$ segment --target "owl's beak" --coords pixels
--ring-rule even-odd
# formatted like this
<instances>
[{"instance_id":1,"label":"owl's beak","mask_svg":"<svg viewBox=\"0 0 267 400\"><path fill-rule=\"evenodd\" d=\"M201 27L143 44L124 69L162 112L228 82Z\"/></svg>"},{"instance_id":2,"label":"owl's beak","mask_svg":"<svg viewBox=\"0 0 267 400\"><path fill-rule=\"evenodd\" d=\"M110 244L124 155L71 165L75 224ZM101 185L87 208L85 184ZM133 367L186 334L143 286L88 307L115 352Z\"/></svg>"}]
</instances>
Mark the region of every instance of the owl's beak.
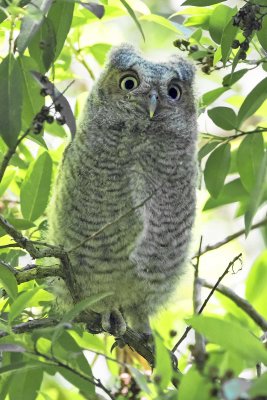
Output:
<instances>
[{"instance_id":1,"label":"owl's beak","mask_svg":"<svg viewBox=\"0 0 267 400\"><path fill-rule=\"evenodd\" d=\"M151 92L149 94L149 111L150 119L152 119L154 115L158 102L158 98L159 98L158 94L156 90L151 90Z\"/></svg>"}]
</instances>

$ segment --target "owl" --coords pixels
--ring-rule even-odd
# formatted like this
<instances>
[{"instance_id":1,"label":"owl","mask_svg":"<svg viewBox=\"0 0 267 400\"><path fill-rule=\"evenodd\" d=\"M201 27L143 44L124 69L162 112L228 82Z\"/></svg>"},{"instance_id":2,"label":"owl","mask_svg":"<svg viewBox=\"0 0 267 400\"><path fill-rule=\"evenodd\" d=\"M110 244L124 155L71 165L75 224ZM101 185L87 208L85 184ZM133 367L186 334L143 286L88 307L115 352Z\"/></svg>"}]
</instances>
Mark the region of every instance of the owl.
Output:
<instances>
[{"instance_id":1,"label":"owl","mask_svg":"<svg viewBox=\"0 0 267 400\"><path fill-rule=\"evenodd\" d=\"M168 61L152 62L145 59L130 45L124 44L112 49L108 56L105 68L88 97L75 137L66 149L60 166L48 215L49 226L48 237L52 244L61 245L67 251L79 289L79 300L101 293L112 292L86 311L86 322L92 332L107 331L118 336L123 335L127 324L139 332L149 334L149 317L156 313L171 297L187 262L188 252L195 212L197 163L196 158L197 125L196 120L196 104L193 85L194 71L192 64L177 56L171 57ZM72 306L71 290L62 280L54 285L58 308L62 313Z\"/></svg>"}]
</instances>

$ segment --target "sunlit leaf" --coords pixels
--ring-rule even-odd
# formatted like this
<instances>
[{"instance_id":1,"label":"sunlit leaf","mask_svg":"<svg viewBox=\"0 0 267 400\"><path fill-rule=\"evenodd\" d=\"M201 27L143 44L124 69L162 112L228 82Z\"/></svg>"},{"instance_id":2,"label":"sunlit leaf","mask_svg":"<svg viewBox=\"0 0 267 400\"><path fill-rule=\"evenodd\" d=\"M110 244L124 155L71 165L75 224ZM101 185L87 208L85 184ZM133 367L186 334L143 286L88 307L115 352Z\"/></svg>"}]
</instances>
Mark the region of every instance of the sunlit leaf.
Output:
<instances>
[{"instance_id":1,"label":"sunlit leaf","mask_svg":"<svg viewBox=\"0 0 267 400\"><path fill-rule=\"evenodd\" d=\"M231 148L229 143L223 143L214 150L210 155L207 161L205 166L204 175L206 186L208 190L212 197L217 198L221 191L223 187L224 182L227 175L230 167L231 155Z\"/></svg>"},{"instance_id":2,"label":"sunlit leaf","mask_svg":"<svg viewBox=\"0 0 267 400\"><path fill-rule=\"evenodd\" d=\"M143 38L144 42L145 40L145 36L141 25L135 14L135 13L131 7L126 0L120 0L123 5L126 9L127 11L134 21Z\"/></svg>"},{"instance_id":3,"label":"sunlit leaf","mask_svg":"<svg viewBox=\"0 0 267 400\"><path fill-rule=\"evenodd\" d=\"M179 31L175 25L167 19L159 15L151 14L147 14L149 15L144 15L139 18L141 20L149 21L150 22L154 22L168 29L177 33L179 32Z\"/></svg>"},{"instance_id":4,"label":"sunlit leaf","mask_svg":"<svg viewBox=\"0 0 267 400\"><path fill-rule=\"evenodd\" d=\"M48 152L44 152L39 156L37 160L32 163L28 171L21 188L20 198L21 200L21 208L22 214L24 218L31 221L35 221L38 217L42 215L47 205L49 197L52 174L52 161L50 156Z\"/></svg>"},{"instance_id":5,"label":"sunlit leaf","mask_svg":"<svg viewBox=\"0 0 267 400\"><path fill-rule=\"evenodd\" d=\"M166 348L161 337L160 338L159 334L155 333L154 335L155 345L155 361L156 365L155 367L154 376L158 376L157 377L159 381L159 387L163 390L167 387L170 382L172 375L173 370L172 367L172 363L169 350Z\"/></svg>"},{"instance_id":6,"label":"sunlit leaf","mask_svg":"<svg viewBox=\"0 0 267 400\"><path fill-rule=\"evenodd\" d=\"M248 192L250 192L254 186L255 182L264 154L264 143L262 133L254 133L246 136L241 143L238 149L237 154L237 165L241 180L243 185Z\"/></svg>"},{"instance_id":7,"label":"sunlit leaf","mask_svg":"<svg viewBox=\"0 0 267 400\"><path fill-rule=\"evenodd\" d=\"M208 378L204 376L193 366L183 377L179 386L179 400L205 400L209 398L211 387L211 383Z\"/></svg>"},{"instance_id":8,"label":"sunlit leaf","mask_svg":"<svg viewBox=\"0 0 267 400\"><path fill-rule=\"evenodd\" d=\"M214 343L218 344L224 348L237 354L242 357L247 361L247 365L253 365L260 361L267 365L267 351L262 343L246 329L240 325L224 320L212 317L200 316L189 318L188 323L201 334L205 335L207 339Z\"/></svg>"},{"instance_id":9,"label":"sunlit leaf","mask_svg":"<svg viewBox=\"0 0 267 400\"><path fill-rule=\"evenodd\" d=\"M260 313L267 319L266 301L267 302L266 282L267 278L267 249L260 254L255 261L252 266L249 272L246 282L246 293L245 291L246 298L256 309Z\"/></svg>"},{"instance_id":10,"label":"sunlit leaf","mask_svg":"<svg viewBox=\"0 0 267 400\"><path fill-rule=\"evenodd\" d=\"M17 291L18 291L17 287L17 283L16 279L14 275L8 268L4 266L0 263L0 282L1 286L5 289L7 293L13 301L17 296Z\"/></svg>"},{"instance_id":11,"label":"sunlit leaf","mask_svg":"<svg viewBox=\"0 0 267 400\"><path fill-rule=\"evenodd\" d=\"M11 182L12 182L16 175L16 171L13 169L8 169L3 177L1 182L0 185L0 198L3 195L9 186Z\"/></svg>"},{"instance_id":12,"label":"sunlit leaf","mask_svg":"<svg viewBox=\"0 0 267 400\"><path fill-rule=\"evenodd\" d=\"M253 382L249 391L249 393L253 398L259 396L259 397L263 396L266 397L267 393L267 372L264 373L264 374L259 377Z\"/></svg>"},{"instance_id":13,"label":"sunlit leaf","mask_svg":"<svg viewBox=\"0 0 267 400\"><path fill-rule=\"evenodd\" d=\"M218 5L214 10L209 20L209 30L211 37L216 43L220 44L224 29L231 19L234 14L236 13L236 9L233 9L225 5Z\"/></svg>"},{"instance_id":14,"label":"sunlit leaf","mask_svg":"<svg viewBox=\"0 0 267 400\"><path fill-rule=\"evenodd\" d=\"M12 304L11 303L10 310L8 315L8 319L10 323L18 316L19 316L24 309L27 308L29 302L34 294L41 288L37 287L36 287L20 294Z\"/></svg>"}]
</instances>

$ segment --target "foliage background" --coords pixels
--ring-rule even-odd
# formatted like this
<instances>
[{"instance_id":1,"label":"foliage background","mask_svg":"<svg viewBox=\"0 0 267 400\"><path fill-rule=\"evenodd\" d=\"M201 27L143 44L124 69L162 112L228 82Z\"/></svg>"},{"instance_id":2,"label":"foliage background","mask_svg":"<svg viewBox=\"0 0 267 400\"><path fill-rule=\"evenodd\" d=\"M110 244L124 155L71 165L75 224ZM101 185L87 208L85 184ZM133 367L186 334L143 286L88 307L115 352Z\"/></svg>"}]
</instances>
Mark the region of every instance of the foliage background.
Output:
<instances>
[{"instance_id":1,"label":"foliage background","mask_svg":"<svg viewBox=\"0 0 267 400\"><path fill-rule=\"evenodd\" d=\"M218 293L208 301L202 316L193 316L211 289L200 290L193 265L189 265L173 303L152 322L155 333L156 367L152 375L144 361L137 357L126 366L110 360L115 354L110 352L114 337L94 336L84 331L83 326L72 324L71 314L54 327L21 333L11 331L21 323L46 317L53 299L41 279L22 281L16 268L25 268L27 264L54 265L50 259L31 260L25 249L16 247L3 222L0 228L0 279L2 288L0 329L7 334L1 336L0 399L94 399L101 395L105 398L200 400L212 398L237 399L244 393L250 398L267 395L267 376L263 369L260 377L260 363L267 364L267 352L258 339L266 331L267 275L267 253L264 249L267 240L266 217L267 186L266 182L267 78L267 6L261 1L188 0L183 4L174 1L102 0L97 4L55 0L14 1L0 0L0 41L1 45L0 84L0 156L2 179L0 185L0 213L17 230L32 241L41 241L46 231L46 210L57 167L71 134L60 114L51 108L50 113L59 121L50 123L35 120L43 104L51 106L51 98L40 96L40 85L30 73L36 71L46 75L67 98L77 119L80 113L87 94L102 68L106 54L112 45L128 41L153 59L163 59L174 52L192 58L197 66L196 90L199 100L199 161L201 174L198 191L198 213L191 255L204 252L198 259L198 274L213 286L230 262L242 252L242 265L238 260L222 282L249 302L262 316L263 323L259 325L233 301ZM181 373L173 372L167 348L171 349L182 335L188 323L208 339L208 344L192 330L176 351ZM232 49L233 40L244 42L247 37L246 45ZM10 158L8 168L3 168L7 154ZM214 244L216 249L207 253L207 246ZM235 241L229 236L239 231ZM244 6L255 5L245 12ZM68 112L67 123L72 118ZM17 142L27 132L25 139ZM221 240L228 242L221 247Z\"/></svg>"}]
</instances>

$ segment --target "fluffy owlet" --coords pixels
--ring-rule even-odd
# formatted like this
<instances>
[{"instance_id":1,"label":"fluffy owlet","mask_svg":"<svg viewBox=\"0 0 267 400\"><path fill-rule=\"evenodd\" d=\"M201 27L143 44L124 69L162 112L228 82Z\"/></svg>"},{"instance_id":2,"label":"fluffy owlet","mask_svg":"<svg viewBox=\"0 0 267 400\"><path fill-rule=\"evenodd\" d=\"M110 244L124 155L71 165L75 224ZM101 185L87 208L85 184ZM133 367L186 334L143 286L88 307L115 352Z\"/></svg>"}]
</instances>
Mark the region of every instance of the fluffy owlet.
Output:
<instances>
[{"instance_id":1,"label":"fluffy owlet","mask_svg":"<svg viewBox=\"0 0 267 400\"><path fill-rule=\"evenodd\" d=\"M123 44L110 52L105 68L89 95L76 135L65 151L55 187L49 213L49 238L52 243L63 246L67 250L77 248L68 254L79 286L79 299L95 294L112 291L112 295L95 304L92 309L100 314L97 319L87 310L89 328L95 331L101 328L119 336L124 333L127 323L139 332L149 333L148 317L154 314L170 297L176 287L186 261L195 211L195 195L197 170L196 153L197 132L195 99L193 87L194 69L191 64L174 55L169 61L156 63L146 60L129 45ZM55 287L59 309L63 310L71 306L71 294L63 282L58 282ZM112 223L93 238L85 240L108 223Z\"/></svg>"}]
</instances>

